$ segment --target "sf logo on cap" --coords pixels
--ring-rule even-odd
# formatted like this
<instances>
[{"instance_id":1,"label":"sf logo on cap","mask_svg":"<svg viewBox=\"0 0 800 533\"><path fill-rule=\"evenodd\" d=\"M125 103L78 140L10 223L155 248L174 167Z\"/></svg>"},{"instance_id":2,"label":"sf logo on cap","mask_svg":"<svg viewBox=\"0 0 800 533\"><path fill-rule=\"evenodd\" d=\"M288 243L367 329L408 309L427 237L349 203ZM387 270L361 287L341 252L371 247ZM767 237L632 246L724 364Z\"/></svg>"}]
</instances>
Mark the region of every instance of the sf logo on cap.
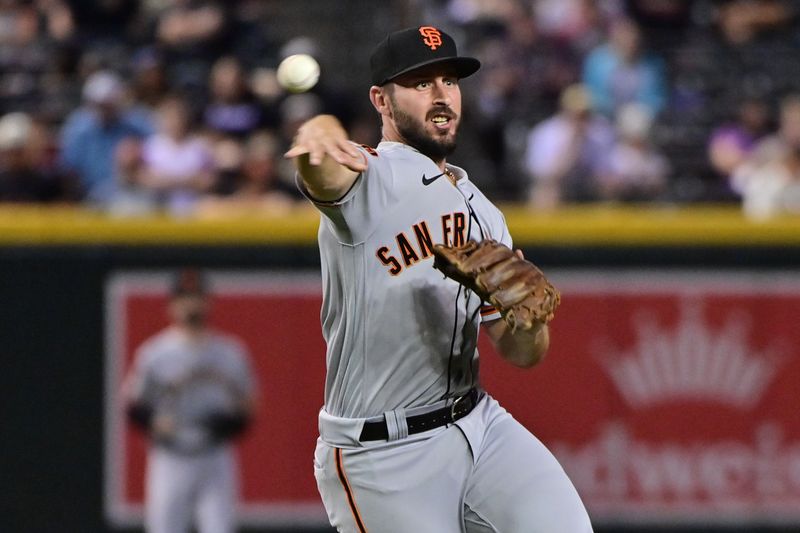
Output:
<instances>
[{"instance_id":1,"label":"sf logo on cap","mask_svg":"<svg viewBox=\"0 0 800 533\"><path fill-rule=\"evenodd\" d=\"M442 43L441 34L439 30L434 27L428 26L424 26L419 28L420 34L424 37L423 42L432 50L436 50Z\"/></svg>"}]
</instances>

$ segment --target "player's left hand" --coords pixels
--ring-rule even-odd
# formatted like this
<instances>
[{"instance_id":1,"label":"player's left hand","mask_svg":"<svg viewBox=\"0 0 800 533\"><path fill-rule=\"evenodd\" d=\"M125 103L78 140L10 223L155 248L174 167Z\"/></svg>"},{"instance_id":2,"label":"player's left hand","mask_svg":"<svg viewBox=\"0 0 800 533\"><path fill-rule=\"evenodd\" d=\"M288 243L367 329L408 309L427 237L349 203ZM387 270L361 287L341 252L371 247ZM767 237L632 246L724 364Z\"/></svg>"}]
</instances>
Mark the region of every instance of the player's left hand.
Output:
<instances>
[{"instance_id":1,"label":"player's left hand","mask_svg":"<svg viewBox=\"0 0 800 533\"><path fill-rule=\"evenodd\" d=\"M471 289L483 299L495 306L513 332L518 329L530 330L539 324L546 324L554 318L555 310L560 302L560 293L547 279L538 267L524 259L520 250L513 251L503 244L493 240L485 240L479 243L471 241L460 247L450 247L436 244L433 251L435 256L434 267L440 270L448 277Z\"/></svg>"}]
</instances>

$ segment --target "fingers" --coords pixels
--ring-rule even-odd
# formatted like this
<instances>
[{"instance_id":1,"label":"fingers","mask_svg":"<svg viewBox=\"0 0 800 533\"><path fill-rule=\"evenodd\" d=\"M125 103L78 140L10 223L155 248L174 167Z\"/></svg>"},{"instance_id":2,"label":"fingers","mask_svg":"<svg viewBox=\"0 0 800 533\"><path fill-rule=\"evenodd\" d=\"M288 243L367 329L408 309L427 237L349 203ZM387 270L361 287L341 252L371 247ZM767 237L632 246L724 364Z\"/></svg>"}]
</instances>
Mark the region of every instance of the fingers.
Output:
<instances>
[{"instance_id":1,"label":"fingers","mask_svg":"<svg viewBox=\"0 0 800 533\"><path fill-rule=\"evenodd\" d=\"M520 249L516 249L515 252L517 256L521 259L525 259L524 256L523 251Z\"/></svg>"},{"instance_id":2,"label":"fingers","mask_svg":"<svg viewBox=\"0 0 800 533\"><path fill-rule=\"evenodd\" d=\"M350 142L346 140L339 140L328 150L326 150L326 154L340 164L345 166L351 170L360 172L367 169L366 161L361 152Z\"/></svg>"},{"instance_id":3,"label":"fingers","mask_svg":"<svg viewBox=\"0 0 800 533\"><path fill-rule=\"evenodd\" d=\"M321 165L326 156L351 170L358 172L364 171L367 167L366 160L358 149L349 140L327 136L323 136L315 138L308 136L304 139L298 139L293 147L285 153L284 157L289 159L308 154L309 164L315 166Z\"/></svg>"},{"instance_id":4,"label":"fingers","mask_svg":"<svg viewBox=\"0 0 800 533\"><path fill-rule=\"evenodd\" d=\"M305 146L296 144L284 154L284 157L288 159L294 158L304 154L309 153L309 149Z\"/></svg>"},{"instance_id":5,"label":"fingers","mask_svg":"<svg viewBox=\"0 0 800 533\"><path fill-rule=\"evenodd\" d=\"M356 171L366 170L366 163L362 155L353 143L348 140L346 132L339 121L335 117L327 115L320 115L313 118L301 126L298 130L292 147L283 156L287 158L293 158L308 154L308 163L313 166L320 166L327 156L339 164Z\"/></svg>"}]
</instances>

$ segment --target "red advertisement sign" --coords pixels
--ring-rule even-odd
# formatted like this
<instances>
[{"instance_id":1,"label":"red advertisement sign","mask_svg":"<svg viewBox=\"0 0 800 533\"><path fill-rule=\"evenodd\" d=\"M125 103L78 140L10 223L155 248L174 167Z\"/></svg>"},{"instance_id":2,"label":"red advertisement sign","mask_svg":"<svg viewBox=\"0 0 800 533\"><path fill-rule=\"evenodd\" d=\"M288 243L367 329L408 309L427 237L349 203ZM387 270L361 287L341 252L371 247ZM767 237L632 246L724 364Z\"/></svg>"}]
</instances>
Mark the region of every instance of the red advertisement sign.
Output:
<instances>
[{"instance_id":1,"label":"red advertisement sign","mask_svg":"<svg viewBox=\"0 0 800 533\"><path fill-rule=\"evenodd\" d=\"M609 276L591 272L563 278L564 302L551 328L552 349L543 363L525 376L490 357L484 359L483 376L486 387L556 454L574 482L597 523L767 523L800 524L800 417L797 413L800 376L800 279L773 275L675 275L632 273Z\"/></svg>"},{"instance_id":2,"label":"red advertisement sign","mask_svg":"<svg viewBox=\"0 0 800 533\"><path fill-rule=\"evenodd\" d=\"M212 295L211 320L214 328L236 337L247 346L259 389L256 421L238 446L242 503L239 513L241 523L253 525L315 525L327 523L314 481L312 459L317 436L317 415L323 401L325 361L325 348L319 320L321 291L318 278L313 276L283 275L274 272L262 275L209 273ZM147 442L140 433L125 422L120 394L123 379L133 361L136 350L145 340L168 325L167 302L168 275L120 274L111 279L107 287L106 412L105 508L109 521L122 527L141 524Z\"/></svg>"},{"instance_id":3,"label":"red advertisement sign","mask_svg":"<svg viewBox=\"0 0 800 533\"><path fill-rule=\"evenodd\" d=\"M543 363L532 370L519 370L503 362L483 338L481 344L481 370L484 387L556 454L577 487L596 523L800 523L800 417L796 415L800 377L800 276L751 273L702 275L647 272L606 273L588 271L553 274L563 293L563 303L551 328L551 349ZM314 276L216 273L213 277L215 326L242 339L251 352L261 391L258 421L239 447L243 486L242 523L255 525L322 524L325 520L310 465L324 380L324 347L319 326L320 288ZM120 526L140 522L146 444L123 420L118 390L137 346L165 325L165 277L128 274L112 278L108 288L106 506L109 519Z\"/></svg>"}]
</instances>

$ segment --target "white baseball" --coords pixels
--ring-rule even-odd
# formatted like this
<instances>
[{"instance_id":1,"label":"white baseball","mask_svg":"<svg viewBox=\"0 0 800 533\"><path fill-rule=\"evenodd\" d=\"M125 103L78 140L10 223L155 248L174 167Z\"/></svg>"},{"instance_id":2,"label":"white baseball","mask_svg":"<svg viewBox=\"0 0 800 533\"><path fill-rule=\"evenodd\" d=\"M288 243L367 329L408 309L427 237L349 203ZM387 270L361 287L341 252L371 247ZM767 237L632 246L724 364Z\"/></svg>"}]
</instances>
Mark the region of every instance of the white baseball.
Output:
<instances>
[{"instance_id":1,"label":"white baseball","mask_svg":"<svg viewBox=\"0 0 800 533\"><path fill-rule=\"evenodd\" d=\"M307 54L296 54L287 57L282 61L278 67L276 74L279 84L288 91L297 93L306 91L310 89L317 83L320 73L320 68L318 62L311 56Z\"/></svg>"}]
</instances>

